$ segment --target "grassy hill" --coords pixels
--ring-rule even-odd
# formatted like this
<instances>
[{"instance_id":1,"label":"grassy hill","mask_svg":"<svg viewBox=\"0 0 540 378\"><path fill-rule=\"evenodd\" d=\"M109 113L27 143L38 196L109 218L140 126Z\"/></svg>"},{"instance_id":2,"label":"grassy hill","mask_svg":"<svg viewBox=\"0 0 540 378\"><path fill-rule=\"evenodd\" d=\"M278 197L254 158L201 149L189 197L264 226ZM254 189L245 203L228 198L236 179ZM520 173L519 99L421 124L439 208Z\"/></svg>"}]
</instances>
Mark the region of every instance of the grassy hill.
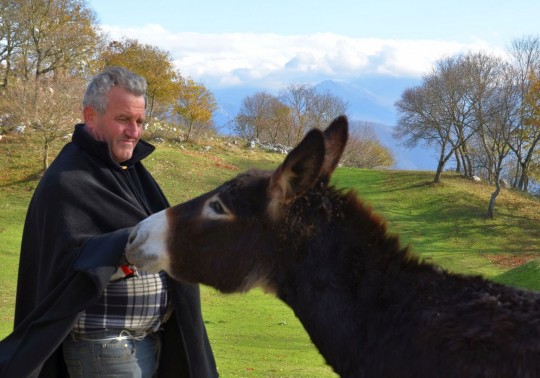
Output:
<instances>
[{"instance_id":1,"label":"grassy hill","mask_svg":"<svg viewBox=\"0 0 540 378\"><path fill-rule=\"evenodd\" d=\"M381 171L339 168L333 178L338 187L355 189L362 198L387 219L390 232L399 234L403 243L408 244L419 255L452 271L481 275L507 284L540 290L540 202L532 197L506 190L498 198L495 220L484 219L491 187L485 184L468 181L455 174L446 174L439 185L431 184L432 172ZM202 296L204 317L221 374L225 377L293 377L334 376L313 346L294 314L278 300L257 290L245 295L223 295L210 288L202 287ZM247 149L231 140L219 140L200 145L176 145L162 144L146 162L172 203L181 202L211 189L225 180L250 167L273 168L283 160L283 155ZM39 177L40 151L22 137L6 136L0 143L0 286L0 339L11 332L20 241L26 208ZM212 148L205 152L206 144Z\"/></svg>"},{"instance_id":2,"label":"grassy hill","mask_svg":"<svg viewBox=\"0 0 540 378\"><path fill-rule=\"evenodd\" d=\"M433 173L429 172L394 171L368 171L353 169L339 169L333 179L337 186L355 188L361 197L388 220L390 232L399 234L404 244L410 244L415 252L449 270L470 274L480 274L497 281L499 275L515 267L540 257L540 201L522 193L505 190L498 196L495 219L486 219L485 215L490 194L495 189L488 185L467 180L456 174L450 173L444 175L441 184L431 184ZM528 288L540 290L540 283L533 283ZM517 281L508 283L521 284Z\"/></svg>"}]
</instances>

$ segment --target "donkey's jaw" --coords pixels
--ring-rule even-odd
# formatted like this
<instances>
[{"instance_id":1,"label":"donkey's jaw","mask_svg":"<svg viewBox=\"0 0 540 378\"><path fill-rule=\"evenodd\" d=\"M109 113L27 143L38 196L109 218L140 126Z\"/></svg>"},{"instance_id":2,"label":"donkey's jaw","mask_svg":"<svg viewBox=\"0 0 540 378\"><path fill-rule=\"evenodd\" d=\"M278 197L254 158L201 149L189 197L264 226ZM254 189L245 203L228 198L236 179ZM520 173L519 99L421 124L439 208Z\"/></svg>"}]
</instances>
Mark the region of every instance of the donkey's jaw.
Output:
<instances>
[{"instance_id":1,"label":"donkey's jaw","mask_svg":"<svg viewBox=\"0 0 540 378\"><path fill-rule=\"evenodd\" d=\"M132 231L129 237L126 247L126 257L129 263L135 266L140 270L153 273L163 270L169 273L170 267L170 263L169 254L167 246L167 236L169 231L169 227L167 215L167 210L162 211L152 215L139 223Z\"/></svg>"}]
</instances>

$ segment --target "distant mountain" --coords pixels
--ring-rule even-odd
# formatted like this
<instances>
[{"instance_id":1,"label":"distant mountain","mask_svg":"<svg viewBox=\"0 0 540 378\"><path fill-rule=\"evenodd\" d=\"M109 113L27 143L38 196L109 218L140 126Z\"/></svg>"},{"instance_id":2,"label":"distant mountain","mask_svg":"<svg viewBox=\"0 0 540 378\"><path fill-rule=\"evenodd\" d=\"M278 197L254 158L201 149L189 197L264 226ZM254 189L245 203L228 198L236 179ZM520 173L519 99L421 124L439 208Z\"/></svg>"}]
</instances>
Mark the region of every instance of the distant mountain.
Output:
<instances>
[{"instance_id":1,"label":"distant mountain","mask_svg":"<svg viewBox=\"0 0 540 378\"><path fill-rule=\"evenodd\" d=\"M254 95L256 92L265 91L265 89L248 87L229 87L227 88L219 88L215 89L209 88L216 100L218 107L217 111L214 113L213 120L218 132L227 135L232 133L231 124L241 107L243 101L245 97ZM274 95L276 93L270 93Z\"/></svg>"},{"instance_id":2,"label":"distant mountain","mask_svg":"<svg viewBox=\"0 0 540 378\"><path fill-rule=\"evenodd\" d=\"M314 86L322 93L328 92L343 99L348 102L348 111L351 119L380 123L388 125L395 125L397 120L397 114L395 110L394 103L398 100L405 89L418 85L420 81L415 78L400 78L384 77L377 77L362 78L349 82L326 80Z\"/></svg>"},{"instance_id":3,"label":"distant mountain","mask_svg":"<svg viewBox=\"0 0 540 378\"><path fill-rule=\"evenodd\" d=\"M412 149L402 148L392 135L393 126L397 123L397 115L394 104L401 96L404 90L420 84L420 80L416 78L397 78L382 76L378 77L361 78L348 82L326 80L314 86L321 93L328 93L341 98L348 103L348 112L351 122L370 122L381 142L394 153L397 163L394 168L408 170L436 170L436 151L419 147ZM218 109L214 115L214 122L219 132L226 135L233 133L232 122L240 109L243 99L263 90L275 96L277 94L264 88L232 87L232 88L210 89L216 98Z\"/></svg>"}]
</instances>

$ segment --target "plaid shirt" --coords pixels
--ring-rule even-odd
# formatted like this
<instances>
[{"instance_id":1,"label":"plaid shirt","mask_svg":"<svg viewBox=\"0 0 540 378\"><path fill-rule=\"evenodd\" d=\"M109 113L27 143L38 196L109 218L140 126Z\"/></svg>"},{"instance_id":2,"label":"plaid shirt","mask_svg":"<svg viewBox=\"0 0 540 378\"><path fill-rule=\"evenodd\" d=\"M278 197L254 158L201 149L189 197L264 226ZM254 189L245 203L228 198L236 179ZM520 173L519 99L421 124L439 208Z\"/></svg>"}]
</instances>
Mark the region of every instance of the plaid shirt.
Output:
<instances>
[{"instance_id":1,"label":"plaid shirt","mask_svg":"<svg viewBox=\"0 0 540 378\"><path fill-rule=\"evenodd\" d=\"M167 314L168 304L168 295L167 278L164 272L153 274L146 274L140 271L140 277L132 277L112 282L108 284L103 294L95 304L81 313L73 329L76 333L83 333L113 329L127 330L135 332L146 332L150 333L159 329Z\"/></svg>"}]
</instances>

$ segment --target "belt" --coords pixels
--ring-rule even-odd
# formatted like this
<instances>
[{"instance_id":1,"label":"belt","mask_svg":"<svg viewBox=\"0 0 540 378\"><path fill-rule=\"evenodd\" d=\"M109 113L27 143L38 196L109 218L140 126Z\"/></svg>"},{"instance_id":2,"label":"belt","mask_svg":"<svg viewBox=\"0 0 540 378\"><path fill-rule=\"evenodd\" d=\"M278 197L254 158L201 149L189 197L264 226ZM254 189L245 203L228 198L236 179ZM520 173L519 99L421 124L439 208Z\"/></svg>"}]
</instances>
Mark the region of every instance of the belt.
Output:
<instances>
[{"instance_id":1,"label":"belt","mask_svg":"<svg viewBox=\"0 0 540 378\"><path fill-rule=\"evenodd\" d=\"M89 332L85 333L75 332L71 332L71 336L73 340L89 341L92 342L105 343L124 340L134 340L141 341L147 336L151 334L150 332L143 332L124 330L104 330L106 331Z\"/></svg>"}]
</instances>

